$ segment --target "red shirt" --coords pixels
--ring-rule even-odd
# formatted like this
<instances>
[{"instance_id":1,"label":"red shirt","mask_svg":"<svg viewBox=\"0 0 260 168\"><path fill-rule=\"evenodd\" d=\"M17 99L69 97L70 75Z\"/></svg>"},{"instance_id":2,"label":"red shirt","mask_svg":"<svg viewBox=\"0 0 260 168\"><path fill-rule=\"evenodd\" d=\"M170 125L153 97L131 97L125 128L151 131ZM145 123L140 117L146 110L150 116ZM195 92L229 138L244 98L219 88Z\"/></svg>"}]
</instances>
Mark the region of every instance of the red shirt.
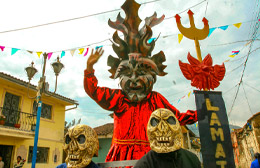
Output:
<instances>
[{"instance_id":1,"label":"red shirt","mask_svg":"<svg viewBox=\"0 0 260 168\"><path fill-rule=\"evenodd\" d=\"M105 87L101 87L97 86L98 82L96 77L94 76L94 72L87 72L85 69L84 76L84 88L87 94L94 100L103 108L107 110L114 111L114 128L112 144L108 154L105 161L128 160L134 160L139 159L150 150L150 148L147 133L147 124L149 120L150 116L152 112L159 108L166 108L172 111L179 120L181 125L191 124L197 121L197 115L196 111L188 111L185 113L181 113L173 106L159 93L153 91L147 95L146 99L142 100L141 102L135 103L129 101L124 93L119 89L112 89Z\"/></svg>"}]
</instances>

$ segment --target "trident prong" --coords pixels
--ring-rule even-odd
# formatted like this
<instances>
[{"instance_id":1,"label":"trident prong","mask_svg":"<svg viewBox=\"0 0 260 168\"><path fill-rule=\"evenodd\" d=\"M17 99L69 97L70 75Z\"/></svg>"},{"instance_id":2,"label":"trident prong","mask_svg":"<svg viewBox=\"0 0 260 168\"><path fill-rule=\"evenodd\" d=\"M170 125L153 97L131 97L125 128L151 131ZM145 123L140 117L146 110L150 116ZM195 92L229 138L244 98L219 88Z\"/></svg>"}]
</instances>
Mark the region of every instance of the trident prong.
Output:
<instances>
[{"instance_id":1,"label":"trident prong","mask_svg":"<svg viewBox=\"0 0 260 168\"><path fill-rule=\"evenodd\" d=\"M204 28L202 29L198 29L196 28L194 22L193 13L190 9L187 13L188 13L190 22L190 28L187 28L183 27L180 20L182 18L177 14L175 15L177 26L180 32L186 37L195 41L195 45L198 59L201 63L202 61L201 53L200 49L199 40L203 40L204 39L208 36L209 32L209 28L208 21L205 17L203 18Z\"/></svg>"}]
</instances>

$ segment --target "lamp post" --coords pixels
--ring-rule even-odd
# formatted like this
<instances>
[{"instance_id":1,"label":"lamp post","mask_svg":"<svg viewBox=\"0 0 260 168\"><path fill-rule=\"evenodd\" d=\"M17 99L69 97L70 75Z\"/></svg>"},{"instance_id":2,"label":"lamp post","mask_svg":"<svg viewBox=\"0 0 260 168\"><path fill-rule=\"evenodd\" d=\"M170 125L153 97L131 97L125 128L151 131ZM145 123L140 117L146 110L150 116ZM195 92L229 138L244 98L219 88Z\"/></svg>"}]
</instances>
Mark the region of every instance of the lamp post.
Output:
<instances>
[{"instance_id":1,"label":"lamp post","mask_svg":"<svg viewBox=\"0 0 260 168\"><path fill-rule=\"evenodd\" d=\"M40 121L42 104L41 97L45 90L46 83L45 82L45 72L47 56L47 52L43 54L44 58L44 63L42 73L42 75L38 83L37 89L37 93L36 97L30 97L29 95L29 90L28 92L28 97L32 99L36 99L38 106L37 110L36 125L34 141L33 153L32 162L32 168L35 168L37 154L37 150L39 131ZM56 77L55 88L55 92L54 90L53 95L56 91L57 87L57 78L61 70L64 66L59 60L59 58L57 58L57 62L55 62L51 64L55 73ZM33 67L33 63L34 64L32 61L31 66L25 68L29 80L28 87L28 91L29 89L29 87L30 81L37 72L37 69Z\"/></svg>"}]
</instances>

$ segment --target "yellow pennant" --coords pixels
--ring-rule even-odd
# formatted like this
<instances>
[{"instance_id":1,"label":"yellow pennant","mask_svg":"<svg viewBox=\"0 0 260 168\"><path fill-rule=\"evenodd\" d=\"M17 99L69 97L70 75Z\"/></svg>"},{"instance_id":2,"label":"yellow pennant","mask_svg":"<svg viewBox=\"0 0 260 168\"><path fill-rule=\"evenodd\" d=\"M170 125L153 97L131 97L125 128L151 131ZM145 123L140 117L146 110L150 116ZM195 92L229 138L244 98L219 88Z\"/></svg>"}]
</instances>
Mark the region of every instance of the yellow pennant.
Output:
<instances>
[{"instance_id":1,"label":"yellow pennant","mask_svg":"<svg viewBox=\"0 0 260 168\"><path fill-rule=\"evenodd\" d=\"M188 99L190 97L191 91L188 93Z\"/></svg>"},{"instance_id":2,"label":"yellow pennant","mask_svg":"<svg viewBox=\"0 0 260 168\"><path fill-rule=\"evenodd\" d=\"M178 42L180 43L183 38L183 34L178 34Z\"/></svg>"},{"instance_id":3,"label":"yellow pennant","mask_svg":"<svg viewBox=\"0 0 260 168\"><path fill-rule=\"evenodd\" d=\"M73 56L75 51L75 48L74 50L70 50L71 55Z\"/></svg>"},{"instance_id":4,"label":"yellow pennant","mask_svg":"<svg viewBox=\"0 0 260 168\"><path fill-rule=\"evenodd\" d=\"M79 51L80 51L79 54L83 54L84 50L84 48L80 48Z\"/></svg>"},{"instance_id":5,"label":"yellow pennant","mask_svg":"<svg viewBox=\"0 0 260 168\"><path fill-rule=\"evenodd\" d=\"M239 27L243 24L241 23L237 23L232 25L236 26L234 27L241 28Z\"/></svg>"},{"instance_id":6,"label":"yellow pennant","mask_svg":"<svg viewBox=\"0 0 260 168\"><path fill-rule=\"evenodd\" d=\"M233 58L237 55L229 55L229 57Z\"/></svg>"},{"instance_id":7,"label":"yellow pennant","mask_svg":"<svg viewBox=\"0 0 260 168\"><path fill-rule=\"evenodd\" d=\"M40 55L43 53L41 52L37 52L38 57L40 58Z\"/></svg>"}]
</instances>

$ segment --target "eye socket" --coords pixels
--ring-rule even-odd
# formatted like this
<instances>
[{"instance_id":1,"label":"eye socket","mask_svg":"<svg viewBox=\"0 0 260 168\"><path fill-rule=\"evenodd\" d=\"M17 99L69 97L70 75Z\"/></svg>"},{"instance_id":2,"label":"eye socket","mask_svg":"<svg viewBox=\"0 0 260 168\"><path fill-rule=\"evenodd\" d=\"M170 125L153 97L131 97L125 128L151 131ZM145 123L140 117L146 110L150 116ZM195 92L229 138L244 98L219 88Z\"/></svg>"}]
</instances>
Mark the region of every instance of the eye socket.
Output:
<instances>
[{"instance_id":1,"label":"eye socket","mask_svg":"<svg viewBox=\"0 0 260 168\"><path fill-rule=\"evenodd\" d=\"M65 139L65 143L68 144L70 143L71 139L69 136L70 135L66 135Z\"/></svg>"},{"instance_id":2,"label":"eye socket","mask_svg":"<svg viewBox=\"0 0 260 168\"><path fill-rule=\"evenodd\" d=\"M84 143L86 139L84 135L80 135L77 139L77 140L79 144L83 144Z\"/></svg>"},{"instance_id":3,"label":"eye socket","mask_svg":"<svg viewBox=\"0 0 260 168\"><path fill-rule=\"evenodd\" d=\"M150 122L150 123L153 127L157 125L158 125L159 121L159 120L153 117Z\"/></svg>"},{"instance_id":4,"label":"eye socket","mask_svg":"<svg viewBox=\"0 0 260 168\"><path fill-rule=\"evenodd\" d=\"M168 123L172 125L175 125L176 123L176 121L174 117L172 116L170 116L167 120Z\"/></svg>"}]
</instances>

